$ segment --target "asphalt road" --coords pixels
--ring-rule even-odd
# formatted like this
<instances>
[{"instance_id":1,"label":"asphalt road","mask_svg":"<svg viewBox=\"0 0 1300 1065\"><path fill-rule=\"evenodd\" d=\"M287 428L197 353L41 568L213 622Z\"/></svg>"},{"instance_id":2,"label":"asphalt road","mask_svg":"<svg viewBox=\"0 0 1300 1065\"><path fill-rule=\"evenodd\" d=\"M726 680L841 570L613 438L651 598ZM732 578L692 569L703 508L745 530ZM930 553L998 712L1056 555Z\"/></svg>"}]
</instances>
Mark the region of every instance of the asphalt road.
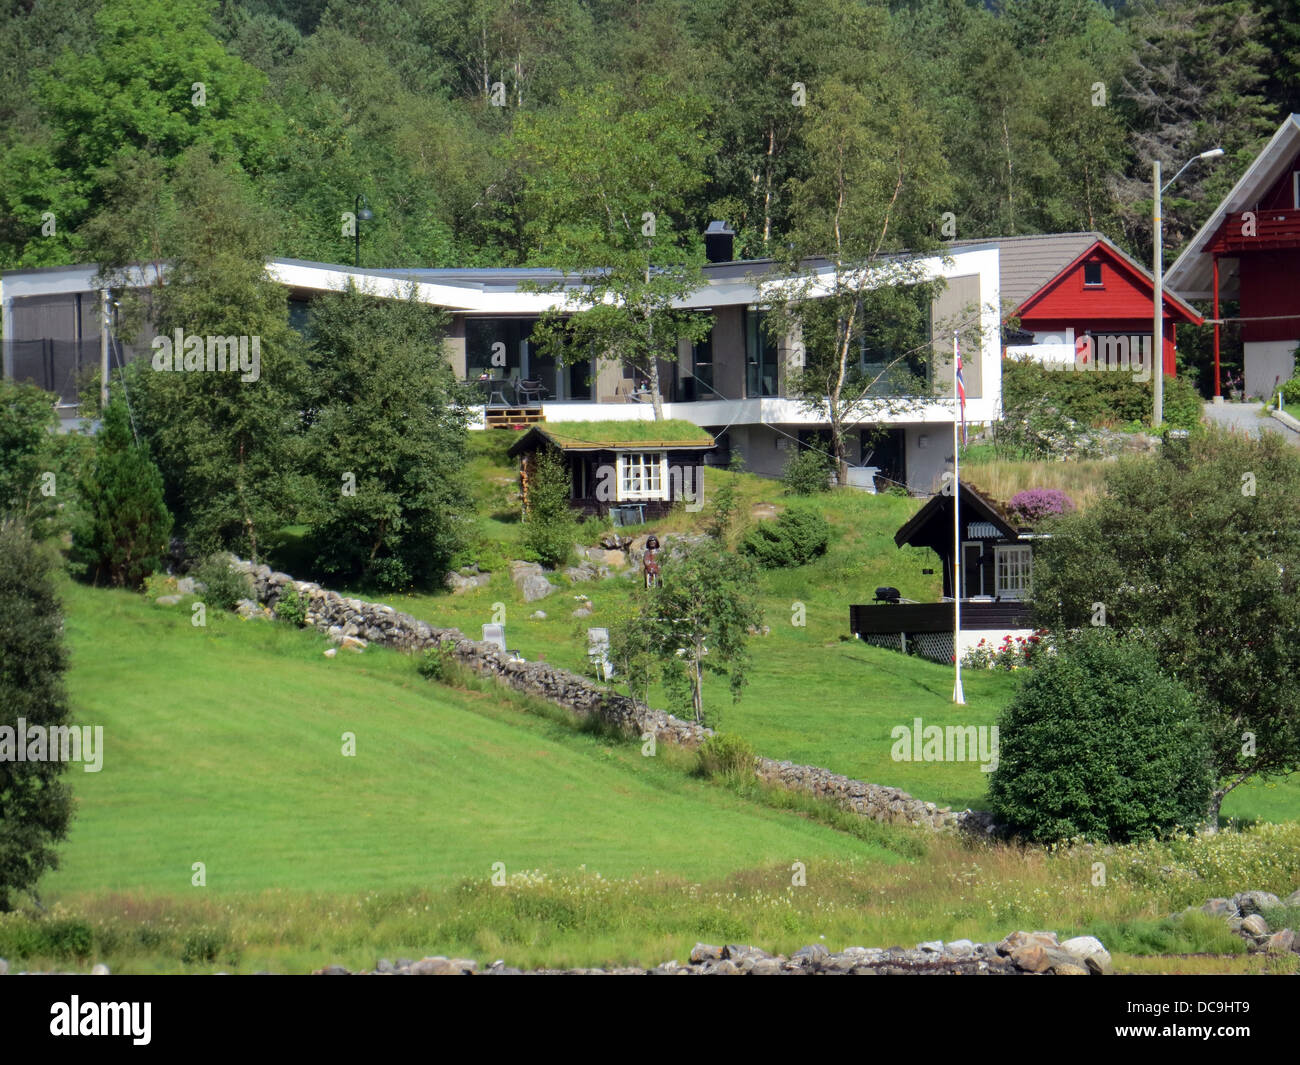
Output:
<instances>
[{"instance_id":1,"label":"asphalt road","mask_svg":"<svg viewBox=\"0 0 1300 1065\"><path fill-rule=\"evenodd\" d=\"M1271 432L1285 437L1293 446L1300 447L1300 435L1277 419L1266 415L1260 416L1261 404L1257 401L1249 403L1236 403L1226 402L1222 404L1206 403L1204 407L1206 420L1230 430L1243 432L1253 438L1259 438L1262 432ZM1290 412L1300 418L1300 410Z\"/></svg>"}]
</instances>

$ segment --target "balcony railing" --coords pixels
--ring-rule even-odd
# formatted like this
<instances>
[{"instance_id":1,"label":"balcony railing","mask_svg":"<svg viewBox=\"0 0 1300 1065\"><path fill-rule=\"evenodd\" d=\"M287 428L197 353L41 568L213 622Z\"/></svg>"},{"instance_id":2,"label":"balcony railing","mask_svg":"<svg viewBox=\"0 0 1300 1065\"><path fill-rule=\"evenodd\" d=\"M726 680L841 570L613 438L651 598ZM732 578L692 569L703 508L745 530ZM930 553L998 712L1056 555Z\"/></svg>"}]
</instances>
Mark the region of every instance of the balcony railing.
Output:
<instances>
[{"instance_id":1,"label":"balcony railing","mask_svg":"<svg viewBox=\"0 0 1300 1065\"><path fill-rule=\"evenodd\" d=\"M1229 216L1220 228L1209 250L1221 253L1236 253L1270 249L1300 247L1300 209L1274 209L1239 213Z\"/></svg>"}]
</instances>

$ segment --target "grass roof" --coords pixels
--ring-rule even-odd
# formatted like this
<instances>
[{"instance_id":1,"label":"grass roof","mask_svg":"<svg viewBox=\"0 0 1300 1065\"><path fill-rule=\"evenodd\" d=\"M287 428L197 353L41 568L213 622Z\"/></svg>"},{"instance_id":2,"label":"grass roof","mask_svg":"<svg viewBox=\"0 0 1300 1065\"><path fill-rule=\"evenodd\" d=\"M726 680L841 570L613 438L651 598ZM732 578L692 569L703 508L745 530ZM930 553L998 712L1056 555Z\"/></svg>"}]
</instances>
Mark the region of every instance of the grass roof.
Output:
<instances>
[{"instance_id":1,"label":"grass roof","mask_svg":"<svg viewBox=\"0 0 1300 1065\"><path fill-rule=\"evenodd\" d=\"M626 421L548 422L540 424L534 427L562 448L607 447L635 446L640 447L669 446L710 448L714 446L714 438L707 432L686 420L672 419L660 421Z\"/></svg>"}]
</instances>

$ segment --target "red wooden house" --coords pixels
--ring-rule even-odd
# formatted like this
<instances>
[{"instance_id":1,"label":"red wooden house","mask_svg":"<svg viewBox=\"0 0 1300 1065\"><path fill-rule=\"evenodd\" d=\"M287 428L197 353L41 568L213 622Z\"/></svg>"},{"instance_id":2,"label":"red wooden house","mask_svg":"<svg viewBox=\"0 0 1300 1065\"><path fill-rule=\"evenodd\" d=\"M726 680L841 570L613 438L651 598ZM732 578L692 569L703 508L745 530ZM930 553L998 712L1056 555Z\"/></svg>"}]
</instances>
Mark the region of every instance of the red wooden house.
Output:
<instances>
[{"instance_id":1,"label":"red wooden house","mask_svg":"<svg viewBox=\"0 0 1300 1065\"><path fill-rule=\"evenodd\" d=\"M1218 378L1220 299L1237 299L1242 330L1245 392L1249 396L1269 397L1278 381L1285 381L1296 373L1295 353L1300 344L1300 114L1291 114L1170 269L1166 283L1187 298L1212 299L1215 324L1216 395L1221 394Z\"/></svg>"},{"instance_id":2,"label":"red wooden house","mask_svg":"<svg viewBox=\"0 0 1300 1065\"><path fill-rule=\"evenodd\" d=\"M1153 328L1154 284L1151 274L1100 232L1024 236L998 239L1004 320L1019 319L1019 332L1009 334L1004 352L1007 357L1030 357L1047 364L1074 363L1077 368L1093 369L1098 358L1101 366L1136 365L1139 350L1148 370ZM1164 297L1164 371L1168 375L1174 374L1178 324L1202 324L1203 317L1182 299L1166 290Z\"/></svg>"}]
</instances>

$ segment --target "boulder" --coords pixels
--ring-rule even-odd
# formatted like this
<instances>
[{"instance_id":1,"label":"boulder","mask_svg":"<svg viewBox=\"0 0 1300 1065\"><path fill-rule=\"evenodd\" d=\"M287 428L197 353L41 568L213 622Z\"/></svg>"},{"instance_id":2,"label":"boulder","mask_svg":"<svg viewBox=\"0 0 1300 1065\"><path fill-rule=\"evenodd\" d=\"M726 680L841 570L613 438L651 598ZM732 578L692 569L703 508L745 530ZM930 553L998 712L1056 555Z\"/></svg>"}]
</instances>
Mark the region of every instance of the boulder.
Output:
<instances>
[{"instance_id":1,"label":"boulder","mask_svg":"<svg viewBox=\"0 0 1300 1065\"><path fill-rule=\"evenodd\" d=\"M110 969L108 965L102 962L100 963L96 963L92 968L91 975L98 976L103 976L110 975Z\"/></svg>"},{"instance_id":2,"label":"boulder","mask_svg":"<svg viewBox=\"0 0 1300 1065\"><path fill-rule=\"evenodd\" d=\"M1091 971L1100 974L1110 973L1112 966L1112 959L1102 943L1094 936L1079 936L1067 940L1061 943L1061 949L1076 958Z\"/></svg>"},{"instance_id":3,"label":"boulder","mask_svg":"<svg viewBox=\"0 0 1300 1065\"><path fill-rule=\"evenodd\" d=\"M442 956L426 957L417 962L412 963L409 967L409 972L413 975L460 975L460 971L455 966L452 960Z\"/></svg>"},{"instance_id":4,"label":"boulder","mask_svg":"<svg viewBox=\"0 0 1300 1065\"><path fill-rule=\"evenodd\" d=\"M323 655L328 658L334 658L337 654L337 647L330 647L323 652Z\"/></svg>"},{"instance_id":5,"label":"boulder","mask_svg":"<svg viewBox=\"0 0 1300 1065\"><path fill-rule=\"evenodd\" d=\"M1011 956L1015 950L1028 945L1035 945L1054 948L1059 946L1056 934L1052 932L1036 932L1016 931L1004 938L997 946L997 950L1000 955Z\"/></svg>"},{"instance_id":6,"label":"boulder","mask_svg":"<svg viewBox=\"0 0 1300 1065\"><path fill-rule=\"evenodd\" d=\"M1201 912L1216 917L1230 918L1236 916L1237 910L1231 901L1225 898L1213 898L1200 907Z\"/></svg>"},{"instance_id":7,"label":"boulder","mask_svg":"<svg viewBox=\"0 0 1300 1065\"><path fill-rule=\"evenodd\" d=\"M367 641L355 636L344 636L340 646L344 649L352 650L359 653L364 651L368 645Z\"/></svg>"},{"instance_id":8,"label":"boulder","mask_svg":"<svg viewBox=\"0 0 1300 1065\"><path fill-rule=\"evenodd\" d=\"M545 620L547 617L546 611L538 610L529 615L531 620Z\"/></svg>"},{"instance_id":9,"label":"boulder","mask_svg":"<svg viewBox=\"0 0 1300 1065\"><path fill-rule=\"evenodd\" d=\"M555 590L555 586L550 583L547 578L540 574L527 576L515 582L525 602L533 602L547 597Z\"/></svg>"},{"instance_id":10,"label":"boulder","mask_svg":"<svg viewBox=\"0 0 1300 1065\"><path fill-rule=\"evenodd\" d=\"M1266 952L1270 954L1289 953L1295 949L1296 943L1296 937L1294 931L1288 928L1272 934L1268 939L1266 945Z\"/></svg>"},{"instance_id":11,"label":"boulder","mask_svg":"<svg viewBox=\"0 0 1300 1065\"><path fill-rule=\"evenodd\" d=\"M178 605L182 599L182 595L167 595L157 598L155 602L159 605L168 606Z\"/></svg>"},{"instance_id":12,"label":"boulder","mask_svg":"<svg viewBox=\"0 0 1300 1065\"><path fill-rule=\"evenodd\" d=\"M691 964L702 964L708 962L715 962L723 960L723 948L698 942L692 949L689 958Z\"/></svg>"},{"instance_id":13,"label":"boulder","mask_svg":"<svg viewBox=\"0 0 1300 1065\"><path fill-rule=\"evenodd\" d=\"M1007 954L1016 968L1024 972L1035 973L1044 973L1054 964L1048 953L1048 948L1040 943L1028 941L1014 948Z\"/></svg>"},{"instance_id":14,"label":"boulder","mask_svg":"<svg viewBox=\"0 0 1300 1065\"><path fill-rule=\"evenodd\" d=\"M1242 932L1252 936L1260 936L1267 935L1269 931L1268 925L1264 917L1257 913L1254 913L1242 919L1241 928Z\"/></svg>"},{"instance_id":15,"label":"boulder","mask_svg":"<svg viewBox=\"0 0 1300 1065\"><path fill-rule=\"evenodd\" d=\"M1088 967L1072 954L1062 949L1045 948L1045 954L1049 963L1050 971L1055 975L1078 975L1087 976L1090 972Z\"/></svg>"},{"instance_id":16,"label":"boulder","mask_svg":"<svg viewBox=\"0 0 1300 1065\"><path fill-rule=\"evenodd\" d=\"M1259 914L1270 908L1274 908L1282 904L1278 896L1271 893L1260 891L1249 891L1235 895L1231 901L1236 907L1242 917L1248 917L1254 914Z\"/></svg>"}]
</instances>

